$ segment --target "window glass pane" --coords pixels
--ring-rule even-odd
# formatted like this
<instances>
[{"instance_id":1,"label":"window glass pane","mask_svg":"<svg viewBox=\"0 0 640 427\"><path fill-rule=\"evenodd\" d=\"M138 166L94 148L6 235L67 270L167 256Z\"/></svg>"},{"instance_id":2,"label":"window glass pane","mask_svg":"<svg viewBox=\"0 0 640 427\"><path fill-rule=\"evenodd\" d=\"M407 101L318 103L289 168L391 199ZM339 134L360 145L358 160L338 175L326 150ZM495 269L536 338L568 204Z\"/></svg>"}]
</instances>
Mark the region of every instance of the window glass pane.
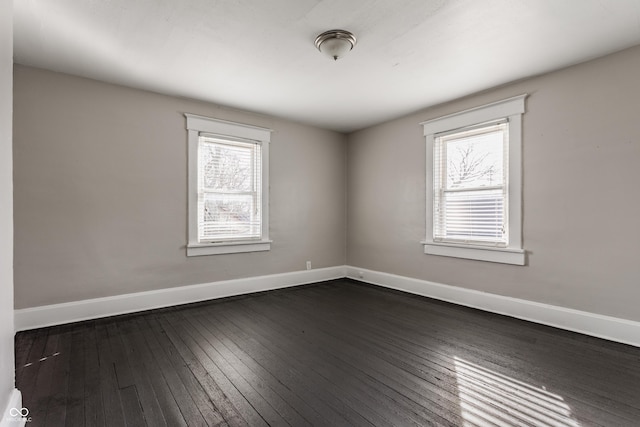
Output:
<instances>
[{"instance_id":1,"label":"window glass pane","mask_svg":"<svg viewBox=\"0 0 640 427\"><path fill-rule=\"evenodd\" d=\"M253 188L253 180L254 172L253 168L254 160L254 145L247 144L243 146L237 145L225 145L217 143L202 142L200 145L200 168L202 180L201 184L206 190L251 191Z\"/></svg>"},{"instance_id":2,"label":"window glass pane","mask_svg":"<svg viewBox=\"0 0 640 427\"><path fill-rule=\"evenodd\" d=\"M257 199L252 195L206 193L201 195L201 209L200 228L201 238L205 240L232 238L251 238L260 236L260 224L259 205Z\"/></svg>"},{"instance_id":3,"label":"window glass pane","mask_svg":"<svg viewBox=\"0 0 640 427\"><path fill-rule=\"evenodd\" d=\"M503 168L504 160L504 146L505 132L502 125L498 130L495 125L490 127L495 130L476 132L466 135L455 134L442 138L445 146L446 170L446 189L460 189L502 185L504 181L504 172Z\"/></svg>"},{"instance_id":4,"label":"window glass pane","mask_svg":"<svg viewBox=\"0 0 640 427\"><path fill-rule=\"evenodd\" d=\"M261 148L259 144L201 136L199 140L198 161L199 170L198 203L198 238L200 242L211 242L229 240L259 239L262 233L261 220Z\"/></svg>"},{"instance_id":5,"label":"window glass pane","mask_svg":"<svg viewBox=\"0 0 640 427\"><path fill-rule=\"evenodd\" d=\"M443 205L444 215L444 229L441 237L447 239L457 239L479 241L501 241L505 238L504 213L504 195L502 189L496 190L468 191L445 192Z\"/></svg>"},{"instance_id":6,"label":"window glass pane","mask_svg":"<svg viewBox=\"0 0 640 427\"><path fill-rule=\"evenodd\" d=\"M434 140L434 182L435 188L433 204L434 209L433 230L434 239L441 241L480 243L504 245L508 244L507 223L507 191L506 173L508 122L488 124L440 135Z\"/></svg>"}]
</instances>

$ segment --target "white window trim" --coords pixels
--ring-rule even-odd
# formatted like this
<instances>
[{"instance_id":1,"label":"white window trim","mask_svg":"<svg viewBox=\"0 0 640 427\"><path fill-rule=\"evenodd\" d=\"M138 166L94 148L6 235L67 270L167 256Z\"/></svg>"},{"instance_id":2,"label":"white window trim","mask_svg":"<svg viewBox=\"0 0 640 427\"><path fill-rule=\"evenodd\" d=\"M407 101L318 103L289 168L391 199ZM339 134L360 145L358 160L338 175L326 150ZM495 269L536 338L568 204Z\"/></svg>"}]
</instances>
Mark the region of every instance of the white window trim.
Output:
<instances>
[{"instance_id":1,"label":"white window trim","mask_svg":"<svg viewBox=\"0 0 640 427\"><path fill-rule=\"evenodd\" d=\"M270 250L271 244L269 237L269 181L269 146L272 130L265 128L185 113L187 121L188 139L188 233L187 256L196 256L265 251ZM262 236L260 240L244 240L209 243L198 242L198 141L201 133L251 140L260 142L262 146L262 163L261 167L262 175Z\"/></svg>"},{"instance_id":2,"label":"white window trim","mask_svg":"<svg viewBox=\"0 0 640 427\"><path fill-rule=\"evenodd\" d=\"M525 111L525 99L529 94L524 94L518 96L430 120L420 123L423 127L426 144L426 163L428 170L426 174L426 239L420 243L424 245L424 253L428 254L518 265L525 265L526 255L522 245L522 115ZM508 193L509 243L506 248L475 245L453 244L433 241L433 206L434 194L432 169L434 144L436 134L504 118L508 118L509 122L509 162Z\"/></svg>"}]
</instances>

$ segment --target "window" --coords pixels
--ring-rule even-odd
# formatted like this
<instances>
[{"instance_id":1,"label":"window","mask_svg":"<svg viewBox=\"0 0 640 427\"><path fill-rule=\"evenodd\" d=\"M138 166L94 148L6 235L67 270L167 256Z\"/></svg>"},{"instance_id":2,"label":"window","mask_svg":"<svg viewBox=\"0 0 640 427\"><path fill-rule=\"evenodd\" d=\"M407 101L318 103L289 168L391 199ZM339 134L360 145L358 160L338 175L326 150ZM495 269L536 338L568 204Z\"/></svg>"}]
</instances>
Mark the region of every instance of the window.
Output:
<instances>
[{"instance_id":1,"label":"window","mask_svg":"<svg viewBox=\"0 0 640 427\"><path fill-rule=\"evenodd\" d=\"M507 244L507 230L508 222L506 217L508 202L507 186L508 122L499 122L458 130L452 133L436 134L434 144L434 174L433 233L434 241L498 246L504 248Z\"/></svg>"},{"instance_id":2,"label":"window","mask_svg":"<svg viewBox=\"0 0 640 427\"><path fill-rule=\"evenodd\" d=\"M271 130L242 124L186 114L189 139L188 158L189 180L189 241L187 247L187 256L193 256L270 250L270 241L268 237L268 156Z\"/></svg>"},{"instance_id":3,"label":"window","mask_svg":"<svg viewBox=\"0 0 640 427\"><path fill-rule=\"evenodd\" d=\"M521 123L526 95L512 98L428 121L422 123L427 144L427 163L430 167L427 174L427 236L423 243L425 253L430 254L521 265L525 264L525 253L522 247L521 142Z\"/></svg>"}]
</instances>

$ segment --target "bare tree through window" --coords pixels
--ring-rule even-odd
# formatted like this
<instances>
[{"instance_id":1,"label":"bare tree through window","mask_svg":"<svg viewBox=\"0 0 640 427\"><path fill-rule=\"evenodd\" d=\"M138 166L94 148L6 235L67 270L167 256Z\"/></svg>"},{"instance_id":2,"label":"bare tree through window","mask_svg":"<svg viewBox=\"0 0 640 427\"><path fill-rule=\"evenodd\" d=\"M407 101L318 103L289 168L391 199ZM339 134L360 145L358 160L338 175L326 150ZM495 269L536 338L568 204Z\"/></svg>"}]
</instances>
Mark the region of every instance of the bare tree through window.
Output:
<instances>
[{"instance_id":1,"label":"bare tree through window","mask_svg":"<svg viewBox=\"0 0 640 427\"><path fill-rule=\"evenodd\" d=\"M489 185L491 185L497 173L497 167L495 163L489 163L488 157L490 153L478 153L473 144L468 144L467 146L456 146L457 155L455 160L450 160L447 170L450 186L452 188L462 187L468 184L478 181L489 181Z\"/></svg>"},{"instance_id":2,"label":"bare tree through window","mask_svg":"<svg viewBox=\"0 0 640 427\"><path fill-rule=\"evenodd\" d=\"M447 188L451 189L462 188L481 187L498 185L502 182L503 166L503 132L499 131L480 134L464 138L450 140L445 142L447 163L446 171L447 175Z\"/></svg>"}]
</instances>

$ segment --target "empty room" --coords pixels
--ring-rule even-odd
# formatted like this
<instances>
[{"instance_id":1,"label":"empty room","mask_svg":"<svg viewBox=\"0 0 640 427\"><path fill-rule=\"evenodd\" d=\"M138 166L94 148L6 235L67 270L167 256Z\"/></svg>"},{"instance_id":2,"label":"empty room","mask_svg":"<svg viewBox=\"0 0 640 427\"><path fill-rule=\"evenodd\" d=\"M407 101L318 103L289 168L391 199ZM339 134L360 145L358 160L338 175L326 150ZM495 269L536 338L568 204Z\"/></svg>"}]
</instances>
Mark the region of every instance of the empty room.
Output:
<instances>
[{"instance_id":1,"label":"empty room","mask_svg":"<svg viewBox=\"0 0 640 427\"><path fill-rule=\"evenodd\" d=\"M636 0L273 0L0 0L0 426L639 426L640 419L640 3Z\"/></svg>"}]
</instances>

